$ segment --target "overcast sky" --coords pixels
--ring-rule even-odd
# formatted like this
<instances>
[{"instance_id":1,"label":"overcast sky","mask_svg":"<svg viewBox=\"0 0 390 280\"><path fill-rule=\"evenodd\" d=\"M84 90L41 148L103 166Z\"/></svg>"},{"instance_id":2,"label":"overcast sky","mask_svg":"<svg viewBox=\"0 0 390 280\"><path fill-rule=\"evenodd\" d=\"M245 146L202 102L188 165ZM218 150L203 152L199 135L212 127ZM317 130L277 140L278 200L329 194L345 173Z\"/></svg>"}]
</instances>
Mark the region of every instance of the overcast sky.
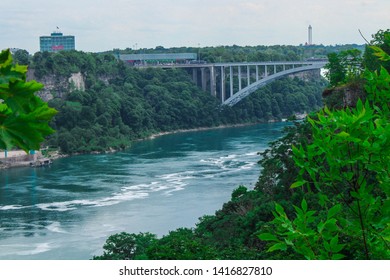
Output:
<instances>
[{"instance_id":1,"label":"overcast sky","mask_svg":"<svg viewBox=\"0 0 390 280\"><path fill-rule=\"evenodd\" d=\"M328 45L354 43L361 44L365 42L358 32L359 28L368 40L380 29L390 29L390 0L384 0L61 0L4 0L1 4L0 31L0 49L12 47L25 49L32 53L39 51L39 36L48 35L58 27L66 35L74 35L76 39L76 49L87 52L95 52L109 50L116 48L153 48L157 46L172 47L190 46L197 47L228 45L252 46L261 45L299 45L308 41L308 26L313 25L313 43Z\"/></svg>"}]
</instances>

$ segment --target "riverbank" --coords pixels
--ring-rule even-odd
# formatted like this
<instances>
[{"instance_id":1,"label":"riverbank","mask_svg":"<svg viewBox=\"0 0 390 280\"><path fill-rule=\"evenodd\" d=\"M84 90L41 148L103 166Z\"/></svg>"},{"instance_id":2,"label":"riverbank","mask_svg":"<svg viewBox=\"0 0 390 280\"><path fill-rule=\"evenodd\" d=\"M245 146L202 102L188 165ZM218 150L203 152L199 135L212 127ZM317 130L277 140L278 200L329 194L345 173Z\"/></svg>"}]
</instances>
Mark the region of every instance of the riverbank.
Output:
<instances>
[{"instance_id":1,"label":"riverbank","mask_svg":"<svg viewBox=\"0 0 390 280\"><path fill-rule=\"evenodd\" d=\"M261 123L252 122L254 123L230 124L232 125L223 125L211 127L204 127L189 129L180 129L172 131L162 132L152 134L149 136L135 140L136 141L140 141L154 139L154 138L166 135L174 134L178 133L193 132L211 130L216 129L220 129L236 127L242 127L255 125Z\"/></svg>"},{"instance_id":2,"label":"riverbank","mask_svg":"<svg viewBox=\"0 0 390 280\"><path fill-rule=\"evenodd\" d=\"M25 152L21 150L17 150L13 151L8 151L6 159L4 151L0 153L0 169L4 169L20 167L30 167L32 162L45 158L49 159L53 161L57 159L76 155L80 154L62 154L59 150L49 151L44 157L40 151L37 151L35 155L29 155ZM154 139L161 136L180 133L191 132L204 131L208 130L229 128L236 127L240 127L251 126L263 123L271 123L280 122L277 120L273 120L268 122L256 122L236 124L221 125L212 127L203 127L188 129L179 129L177 130L153 133L145 137L140 138L133 140L135 142ZM103 152L91 152L91 154L113 153L119 151L114 149L110 149Z\"/></svg>"},{"instance_id":3,"label":"riverbank","mask_svg":"<svg viewBox=\"0 0 390 280\"><path fill-rule=\"evenodd\" d=\"M54 162L50 168L18 168L0 171L0 209L4 229L1 235L0 246L4 246L7 250L0 250L0 259L90 259L95 255L103 254L102 246L110 235L123 231L131 233L150 232L160 237L177 228L193 228L201 216L213 214L230 199L232 191L240 185L245 185L251 190L257 181L260 168L257 164L259 157L257 153L268 148L267 144L283 134L280 130L289 125L286 123L270 124L173 134L146 141L134 142L132 147L124 151L99 155L84 155L64 158Z\"/></svg>"}]
</instances>

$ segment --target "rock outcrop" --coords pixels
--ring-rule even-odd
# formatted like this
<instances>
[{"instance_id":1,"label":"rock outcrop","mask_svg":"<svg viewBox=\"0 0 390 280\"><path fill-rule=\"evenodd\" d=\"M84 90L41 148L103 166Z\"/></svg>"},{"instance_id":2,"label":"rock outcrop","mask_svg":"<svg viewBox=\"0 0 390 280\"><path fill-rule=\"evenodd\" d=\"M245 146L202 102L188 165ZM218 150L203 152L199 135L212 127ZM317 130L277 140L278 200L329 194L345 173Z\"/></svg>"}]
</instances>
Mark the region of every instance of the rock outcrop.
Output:
<instances>
[{"instance_id":1,"label":"rock outcrop","mask_svg":"<svg viewBox=\"0 0 390 280\"><path fill-rule=\"evenodd\" d=\"M39 97L41 97L44 101L48 101L54 98L64 98L67 93L77 90L84 91L85 89L85 79L82 73L72 73L70 77L65 77L54 75L48 75L43 77L39 79L35 77L34 73L34 69L29 69L27 76L27 80L36 80L44 85L43 89L37 93Z\"/></svg>"},{"instance_id":2,"label":"rock outcrop","mask_svg":"<svg viewBox=\"0 0 390 280\"><path fill-rule=\"evenodd\" d=\"M331 108L340 109L350 107L355 107L357 102L359 99L364 100L366 95L364 89L363 84L358 82L350 83L345 85L327 89L323 92L322 96L324 97L326 105Z\"/></svg>"}]
</instances>

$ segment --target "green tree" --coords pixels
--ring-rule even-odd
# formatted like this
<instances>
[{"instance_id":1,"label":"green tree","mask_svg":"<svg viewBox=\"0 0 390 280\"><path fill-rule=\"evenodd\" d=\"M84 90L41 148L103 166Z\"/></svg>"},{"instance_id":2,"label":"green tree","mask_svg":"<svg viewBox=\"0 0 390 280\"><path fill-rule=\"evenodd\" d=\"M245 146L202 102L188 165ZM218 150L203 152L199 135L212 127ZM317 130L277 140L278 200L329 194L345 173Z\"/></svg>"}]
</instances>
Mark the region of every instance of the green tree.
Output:
<instances>
[{"instance_id":1,"label":"green tree","mask_svg":"<svg viewBox=\"0 0 390 280\"><path fill-rule=\"evenodd\" d=\"M46 136L54 132L48 124L57 111L51 108L37 96L34 94L44 86L34 81L26 82L26 78L27 66L13 65L10 50L0 52L0 149L10 149L15 146L20 148L27 152L30 150L39 150L40 144L44 140Z\"/></svg>"},{"instance_id":2,"label":"green tree","mask_svg":"<svg viewBox=\"0 0 390 280\"><path fill-rule=\"evenodd\" d=\"M102 256L94 256L94 260L136 260L147 259L146 251L156 240L156 235L149 233L131 234L124 232L112 235L107 239L107 240L104 246L103 245L104 252Z\"/></svg>"},{"instance_id":3,"label":"green tree","mask_svg":"<svg viewBox=\"0 0 390 280\"><path fill-rule=\"evenodd\" d=\"M339 53L332 53L328 54L328 63L326 66L327 71L326 74L327 79L329 80L330 86L337 86L346 82L354 79L359 77L362 71L362 61L361 52L356 49L351 50L346 50Z\"/></svg>"},{"instance_id":4,"label":"green tree","mask_svg":"<svg viewBox=\"0 0 390 280\"><path fill-rule=\"evenodd\" d=\"M386 53L390 55L390 46L389 39L390 29L386 29L388 30L380 30L375 34L372 37L370 44L366 46L366 48L364 56L364 63L367 69L371 71L375 71L375 70L379 71L382 66L388 70L386 71L390 71L390 61L382 61L377 57L375 55L375 47L379 47Z\"/></svg>"},{"instance_id":5,"label":"green tree","mask_svg":"<svg viewBox=\"0 0 390 280\"><path fill-rule=\"evenodd\" d=\"M186 228L181 228L170 232L169 235L163 237L149 247L147 251L150 259L158 260L190 260L215 259L215 250L208 244L203 244L201 240L194 234L193 230Z\"/></svg>"},{"instance_id":6,"label":"green tree","mask_svg":"<svg viewBox=\"0 0 390 280\"><path fill-rule=\"evenodd\" d=\"M29 65L30 63L30 57L29 53L25 50L18 50L14 53L13 58L14 62L20 65Z\"/></svg>"},{"instance_id":7,"label":"green tree","mask_svg":"<svg viewBox=\"0 0 390 280\"><path fill-rule=\"evenodd\" d=\"M389 201L390 187L390 123L389 105L390 101L390 75L383 66L379 72L365 71L367 101L363 103L360 99L354 108L347 108L343 110L331 110L326 107L318 113L315 118L308 118L312 131L312 140L308 145L293 146L294 162L300 169L298 177L292 188L305 187L308 193L314 193L318 200L314 210L310 210L307 201L303 199L300 207L294 206L296 217L293 219L287 215L280 204L276 204L272 226L276 234L264 232L258 236L272 244L268 251L285 250L290 247L308 259L338 259L343 257L361 259L390 259L390 205ZM375 55L382 60L390 61L390 57L378 47L374 47Z\"/></svg>"}]
</instances>

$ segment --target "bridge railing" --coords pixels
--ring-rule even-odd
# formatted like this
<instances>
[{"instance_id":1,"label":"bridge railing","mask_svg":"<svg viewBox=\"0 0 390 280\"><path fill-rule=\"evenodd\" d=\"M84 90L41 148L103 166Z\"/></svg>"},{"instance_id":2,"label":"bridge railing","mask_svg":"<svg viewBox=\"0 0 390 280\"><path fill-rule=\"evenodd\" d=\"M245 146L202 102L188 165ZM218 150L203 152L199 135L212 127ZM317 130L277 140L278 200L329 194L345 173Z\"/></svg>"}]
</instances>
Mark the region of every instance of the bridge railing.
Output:
<instances>
[{"instance_id":1,"label":"bridge railing","mask_svg":"<svg viewBox=\"0 0 390 280\"><path fill-rule=\"evenodd\" d=\"M132 67L141 68L196 68L217 67L228 67L233 66L231 67L248 66L273 66L288 65L292 66L297 65L295 66L312 65L324 65L329 61L324 60L322 61L279 61L257 62L234 62L212 63L177 63L155 64L145 64L135 65Z\"/></svg>"}]
</instances>

